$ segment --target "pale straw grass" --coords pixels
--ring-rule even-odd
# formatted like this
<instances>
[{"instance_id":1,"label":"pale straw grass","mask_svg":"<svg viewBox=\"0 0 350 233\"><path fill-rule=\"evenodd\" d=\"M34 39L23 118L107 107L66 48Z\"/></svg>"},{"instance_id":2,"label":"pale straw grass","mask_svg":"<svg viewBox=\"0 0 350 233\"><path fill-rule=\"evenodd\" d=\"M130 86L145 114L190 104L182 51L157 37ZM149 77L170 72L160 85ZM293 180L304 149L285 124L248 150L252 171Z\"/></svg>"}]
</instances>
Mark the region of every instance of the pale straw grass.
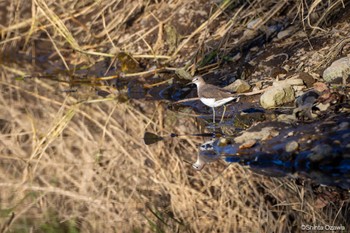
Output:
<instances>
[{"instance_id":1,"label":"pale straw grass","mask_svg":"<svg viewBox=\"0 0 350 233\"><path fill-rule=\"evenodd\" d=\"M194 119L185 114L178 114L166 109L164 102L156 102L133 100L121 102L114 98L99 99L93 92L83 97L65 93L70 77L59 83L44 79L27 77L35 76L37 61L27 62L20 60L13 62L3 59L0 65L1 85L0 104L1 108L0 117L0 231L5 232L17 231L38 232L58 224L61 227L73 226L84 232L289 232L298 231L302 224L346 224L347 203L340 206L330 204L321 210L315 207L316 198L308 185L297 185L294 179L282 178L271 178L252 173L249 169L236 164L229 166L222 161L208 166L200 173L192 170L190 163L195 161L199 146L203 139L191 137L169 138L150 146L144 145L142 137L146 130L163 136L172 133L199 133ZM20 1L3 1L8 3L7 25L1 25L1 52L37 56L36 46L43 42L50 41L52 56L66 63L65 67L71 70L72 50L78 51L78 58L91 57L87 67L92 67L97 61L116 56L116 52L125 51L136 59L159 65L161 71L171 72L180 67L192 74L198 69L216 69L220 64L209 64L199 67L200 62L208 51L217 48L220 53L228 54L243 42L259 34L259 30L252 29L253 33L247 34L238 40L235 36L245 31L248 23L260 16L257 27L262 27L282 11L292 20L300 16L299 26L306 22L311 29L329 30L321 26L329 14L342 7L343 1L332 1L328 6L320 1L285 1L277 2L256 0L248 4L235 5L235 1L210 2L206 3L179 1L123 1L119 0L103 1L53 1L33 0L32 2ZM169 55L165 49L168 43L162 27L190 14L194 14L193 8L200 8L203 21L187 23L194 27ZM147 77L156 72L147 70L127 73L126 78ZM320 5L327 7L316 21L312 21L313 13L320 13ZM92 77L91 80L100 81L122 76L117 74L110 77Z\"/></svg>"}]
</instances>

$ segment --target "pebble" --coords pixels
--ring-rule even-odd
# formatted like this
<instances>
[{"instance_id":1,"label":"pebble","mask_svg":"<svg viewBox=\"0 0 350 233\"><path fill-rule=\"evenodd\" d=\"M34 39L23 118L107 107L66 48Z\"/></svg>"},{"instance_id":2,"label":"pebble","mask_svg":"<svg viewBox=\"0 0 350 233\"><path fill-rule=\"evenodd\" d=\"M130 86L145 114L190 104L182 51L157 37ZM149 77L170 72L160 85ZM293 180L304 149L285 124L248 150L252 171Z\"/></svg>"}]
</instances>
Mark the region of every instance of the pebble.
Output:
<instances>
[{"instance_id":1,"label":"pebble","mask_svg":"<svg viewBox=\"0 0 350 233\"><path fill-rule=\"evenodd\" d=\"M234 140L237 143L243 143L241 144L254 140L259 141L263 140L262 141L275 137L279 135L279 131L277 130L273 127L266 127L257 132L250 132L246 131L241 135L236 137Z\"/></svg>"},{"instance_id":2,"label":"pebble","mask_svg":"<svg viewBox=\"0 0 350 233\"><path fill-rule=\"evenodd\" d=\"M231 84L225 87L225 89L238 93L241 93L249 91L251 87L248 82L245 81L241 79L238 79L236 80Z\"/></svg>"},{"instance_id":3,"label":"pebble","mask_svg":"<svg viewBox=\"0 0 350 233\"><path fill-rule=\"evenodd\" d=\"M277 81L273 83L273 86L283 86L287 84L287 85L296 86L304 86L304 83L302 79L298 78L293 78L284 80L281 81Z\"/></svg>"},{"instance_id":4,"label":"pebble","mask_svg":"<svg viewBox=\"0 0 350 233\"><path fill-rule=\"evenodd\" d=\"M298 142L294 141L291 141L290 143L289 141L285 147L286 152L292 152L297 150L299 146Z\"/></svg>"},{"instance_id":5,"label":"pebble","mask_svg":"<svg viewBox=\"0 0 350 233\"><path fill-rule=\"evenodd\" d=\"M279 114L277 117L277 121L280 122L291 124L296 122L297 120L296 116L293 114Z\"/></svg>"},{"instance_id":6,"label":"pebble","mask_svg":"<svg viewBox=\"0 0 350 233\"><path fill-rule=\"evenodd\" d=\"M325 159L332 159L332 147L326 144L321 144L323 145L318 145L316 146L312 149L313 153L309 155L308 156L309 159L314 162L319 162Z\"/></svg>"},{"instance_id":7,"label":"pebble","mask_svg":"<svg viewBox=\"0 0 350 233\"><path fill-rule=\"evenodd\" d=\"M316 101L319 97L320 96L319 93L313 90L312 90L305 92L305 93L297 98L295 102L296 102L297 107L307 106L311 108Z\"/></svg>"},{"instance_id":8,"label":"pebble","mask_svg":"<svg viewBox=\"0 0 350 233\"><path fill-rule=\"evenodd\" d=\"M317 82L313 84L314 89L319 92L321 93L326 91L330 91L329 90L328 86L324 83L320 82Z\"/></svg>"},{"instance_id":9,"label":"pebble","mask_svg":"<svg viewBox=\"0 0 350 233\"><path fill-rule=\"evenodd\" d=\"M311 88L312 86L316 81L313 77L313 76L308 73L302 72L300 72L299 75L298 75L300 79L302 79L305 84L307 88Z\"/></svg>"},{"instance_id":10,"label":"pebble","mask_svg":"<svg viewBox=\"0 0 350 233\"><path fill-rule=\"evenodd\" d=\"M320 103L315 106L322 112L326 111L330 106L330 103Z\"/></svg>"},{"instance_id":11,"label":"pebble","mask_svg":"<svg viewBox=\"0 0 350 233\"><path fill-rule=\"evenodd\" d=\"M252 147L256 144L257 141L253 139L251 140L249 140L244 143L238 147L240 148L238 149L248 149Z\"/></svg>"},{"instance_id":12,"label":"pebble","mask_svg":"<svg viewBox=\"0 0 350 233\"><path fill-rule=\"evenodd\" d=\"M339 124L339 130L345 130L349 128L350 123L348 122L343 122Z\"/></svg>"},{"instance_id":13,"label":"pebble","mask_svg":"<svg viewBox=\"0 0 350 233\"><path fill-rule=\"evenodd\" d=\"M271 68L273 69L270 71L270 76L275 79L278 78L280 78L286 75L287 73L287 71L281 67L278 66L278 67Z\"/></svg>"},{"instance_id":14,"label":"pebble","mask_svg":"<svg viewBox=\"0 0 350 233\"><path fill-rule=\"evenodd\" d=\"M276 85L272 85L274 86L268 90L263 94L261 95L260 100L260 104L266 109L271 108L291 102L295 100L295 96L294 91L291 85L287 84L280 84Z\"/></svg>"},{"instance_id":15,"label":"pebble","mask_svg":"<svg viewBox=\"0 0 350 233\"><path fill-rule=\"evenodd\" d=\"M323 78L327 83L335 82L340 78L348 78L350 74L350 58L348 57L343 57L333 62L329 67L324 70L323 74Z\"/></svg>"}]
</instances>

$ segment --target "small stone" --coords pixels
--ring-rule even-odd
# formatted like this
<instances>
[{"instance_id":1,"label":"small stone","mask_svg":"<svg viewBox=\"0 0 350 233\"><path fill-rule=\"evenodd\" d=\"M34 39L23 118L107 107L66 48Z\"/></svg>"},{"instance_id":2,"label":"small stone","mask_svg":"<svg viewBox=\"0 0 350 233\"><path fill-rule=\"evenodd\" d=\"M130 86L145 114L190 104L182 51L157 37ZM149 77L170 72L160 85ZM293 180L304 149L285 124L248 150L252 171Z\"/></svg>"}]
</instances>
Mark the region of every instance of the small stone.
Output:
<instances>
[{"instance_id":1,"label":"small stone","mask_svg":"<svg viewBox=\"0 0 350 233\"><path fill-rule=\"evenodd\" d=\"M304 72L300 72L299 74L299 78L302 79L306 86L308 88L312 87L312 86L316 81L313 77L313 76L309 74Z\"/></svg>"},{"instance_id":2,"label":"small stone","mask_svg":"<svg viewBox=\"0 0 350 233\"><path fill-rule=\"evenodd\" d=\"M313 84L314 89L317 91L321 93L327 91L329 91L329 89L327 85L325 83L321 82L317 82Z\"/></svg>"},{"instance_id":3,"label":"small stone","mask_svg":"<svg viewBox=\"0 0 350 233\"><path fill-rule=\"evenodd\" d=\"M229 142L229 140L227 138L223 137L221 137L217 142L217 146L222 147L226 146Z\"/></svg>"},{"instance_id":4,"label":"small stone","mask_svg":"<svg viewBox=\"0 0 350 233\"><path fill-rule=\"evenodd\" d=\"M270 72L270 76L275 79L278 77L278 78L282 78L281 77L286 75L287 73L287 71L281 67L280 66L272 68L272 70Z\"/></svg>"},{"instance_id":5,"label":"small stone","mask_svg":"<svg viewBox=\"0 0 350 233\"><path fill-rule=\"evenodd\" d=\"M349 128L350 123L348 122L341 122L339 125L339 130L345 130Z\"/></svg>"},{"instance_id":6,"label":"small stone","mask_svg":"<svg viewBox=\"0 0 350 233\"><path fill-rule=\"evenodd\" d=\"M304 93L304 94L300 96L296 99L296 103L297 107L305 106L305 105L309 106L310 104L311 108L313 105L319 97L320 96L319 93L313 90L311 90Z\"/></svg>"},{"instance_id":7,"label":"small stone","mask_svg":"<svg viewBox=\"0 0 350 233\"><path fill-rule=\"evenodd\" d=\"M245 131L242 135L238 136L234 139L235 143L242 143L242 144L252 140L256 140L258 141L262 140L262 141L275 137L279 135L279 131L272 127L266 127L262 129L260 130L262 131L255 132L251 132Z\"/></svg>"},{"instance_id":8,"label":"small stone","mask_svg":"<svg viewBox=\"0 0 350 233\"><path fill-rule=\"evenodd\" d=\"M255 91L256 90L261 90L263 86L263 81L258 81L254 83L256 84L255 85L253 90Z\"/></svg>"},{"instance_id":9,"label":"small stone","mask_svg":"<svg viewBox=\"0 0 350 233\"><path fill-rule=\"evenodd\" d=\"M306 92L297 98L295 102L297 107L293 111L293 115L297 117L299 119L305 119L303 118L309 119L313 119L318 116L317 115L313 113L312 109L315 103L319 97L320 96L319 93L313 90L311 90Z\"/></svg>"},{"instance_id":10,"label":"small stone","mask_svg":"<svg viewBox=\"0 0 350 233\"><path fill-rule=\"evenodd\" d=\"M287 84L281 84L274 86L265 92L260 98L260 103L265 109L272 108L279 106L283 104L291 102L295 100L295 96L294 91L291 85Z\"/></svg>"},{"instance_id":11,"label":"small stone","mask_svg":"<svg viewBox=\"0 0 350 233\"><path fill-rule=\"evenodd\" d=\"M240 148L238 149L248 149L252 147L256 144L256 140L252 140L254 139L250 140L249 140L244 143L238 147Z\"/></svg>"},{"instance_id":12,"label":"small stone","mask_svg":"<svg viewBox=\"0 0 350 233\"><path fill-rule=\"evenodd\" d=\"M313 153L309 155L308 156L309 159L314 162L319 162L325 159L332 159L332 147L326 144L321 144L323 145L318 145L316 146L312 149Z\"/></svg>"},{"instance_id":13,"label":"small stone","mask_svg":"<svg viewBox=\"0 0 350 233\"><path fill-rule=\"evenodd\" d=\"M302 79L294 78L290 78L292 79L288 79L274 82L273 85L274 86L282 86L286 85L297 86L304 86L304 83Z\"/></svg>"},{"instance_id":14,"label":"small stone","mask_svg":"<svg viewBox=\"0 0 350 233\"><path fill-rule=\"evenodd\" d=\"M296 116L293 114L280 114L279 116L278 114L277 121L279 122L288 123L290 124L296 122L297 120Z\"/></svg>"},{"instance_id":15,"label":"small stone","mask_svg":"<svg viewBox=\"0 0 350 233\"><path fill-rule=\"evenodd\" d=\"M295 94L298 96L298 94L301 95L303 90L304 90L305 87L303 86L292 86L294 91L298 93Z\"/></svg>"},{"instance_id":16,"label":"small stone","mask_svg":"<svg viewBox=\"0 0 350 233\"><path fill-rule=\"evenodd\" d=\"M292 152L297 150L299 146L299 145L296 141L292 141L288 143L287 144L285 148L286 152Z\"/></svg>"},{"instance_id":17,"label":"small stone","mask_svg":"<svg viewBox=\"0 0 350 233\"><path fill-rule=\"evenodd\" d=\"M315 106L322 112L326 111L330 106L330 103L320 103Z\"/></svg>"},{"instance_id":18,"label":"small stone","mask_svg":"<svg viewBox=\"0 0 350 233\"><path fill-rule=\"evenodd\" d=\"M240 79L238 79L231 84L225 87L225 89L238 93L242 93L250 90L251 87L248 82L245 81Z\"/></svg>"},{"instance_id":19,"label":"small stone","mask_svg":"<svg viewBox=\"0 0 350 233\"><path fill-rule=\"evenodd\" d=\"M323 73L323 78L326 82L331 83L336 82L339 78L339 80L344 79L346 80L349 77L350 73L350 58L348 57L343 57L333 62Z\"/></svg>"}]
</instances>

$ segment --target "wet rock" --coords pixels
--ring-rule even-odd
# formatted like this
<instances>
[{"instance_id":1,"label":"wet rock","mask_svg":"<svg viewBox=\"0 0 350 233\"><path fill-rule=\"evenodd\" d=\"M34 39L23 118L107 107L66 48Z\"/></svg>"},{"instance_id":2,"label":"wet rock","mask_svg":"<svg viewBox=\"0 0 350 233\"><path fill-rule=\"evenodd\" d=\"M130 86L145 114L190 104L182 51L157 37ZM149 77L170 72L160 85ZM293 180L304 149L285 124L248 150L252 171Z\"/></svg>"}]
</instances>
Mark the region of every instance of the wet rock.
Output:
<instances>
[{"instance_id":1,"label":"wet rock","mask_svg":"<svg viewBox=\"0 0 350 233\"><path fill-rule=\"evenodd\" d=\"M287 71L283 68L279 66L275 67L273 67L270 72L270 76L275 79L276 78L281 78L281 76L285 76L287 73Z\"/></svg>"},{"instance_id":2,"label":"wet rock","mask_svg":"<svg viewBox=\"0 0 350 233\"><path fill-rule=\"evenodd\" d=\"M286 152L292 152L297 150L299 146L298 142L294 141L290 141L292 142L288 142L285 148Z\"/></svg>"},{"instance_id":3,"label":"wet rock","mask_svg":"<svg viewBox=\"0 0 350 233\"><path fill-rule=\"evenodd\" d=\"M296 103L297 107L300 107L306 105L313 105L319 97L320 96L318 92L313 90L309 90L311 91L306 92L302 95L300 96L296 99Z\"/></svg>"},{"instance_id":4,"label":"wet rock","mask_svg":"<svg viewBox=\"0 0 350 233\"><path fill-rule=\"evenodd\" d=\"M298 78L292 78L284 80L281 81L277 81L273 83L273 86L281 86L286 85L284 84L290 85L294 87L295 86L304 86L304 83L302 79Z\"/></svg>"},{"instance_id":5,"label":"wet rock","mask_svg":"<svg viewBox=\"0 0 350 233\"><path fill-rule=\"evenodd\" d=\"M245 132L241 135L235 138L234 141L237 143L245 143L252 140L257 140L255 141L262 140L266 140L274 137L278 135L279 135L279 133L275 128L271 127L266 127L262 129L258 132Z\"/></svg>"},{"instance_id":6,"label":"wet rock","mask_svg":"<svg viewBox=\"0 0 350 233\"><path fill-rule=\"evenodd\" d=\"M329 92L329 88L328 87L325 83L321 82L317 82L313 84L314 89L319 92L321 93L325 92Z\"/></svg>"},{"instance_id":7,"label":"wet rock","mask_svg":"<svg viewBox=\"0 0 350 233\"><path fill-rule=\"evenodd\" d=\"M326 82L331 83L332 83L340 81L346 82L344 81L349 77L350 73L350 58L348 57L343 57L333 62L323 73L323 78Z\"/></svg>"},{"instance_id":8,"label":"wet rock","mask_svg":"<svg viewBox=\"0 0 350 233\"><path fill-rule=\"evenodd\" d=\"M343 122L339 124L339 130L345 130L349 128L350 124L349 122Z\"/></svg>"},{"instance_id":9,"label":"wet rock","mask_svg":"<svg viewBox=\"0 0 350 233\"><path fill-rule=\"evenodd\" d=\"M316 117L316 115L312 113L312 109L315 103L319 97L320 95L317 91L313 90L310 90L297 98L296 100L296 104L297 108L293 110L293 114L298 118L305 118L312 119Z\"/></svg>"},{"instance_id":10,"label":"wet rock","mask_svg":"<svg viewBox=\"0 0 350 233\"><path fill-rule=\"evenodd\" d=\"M303 81L305 84L307 88L313 87L311 86L317 81L309 74L304 72L300 72L299 75L299 79L303 80Z\"/></svg>"},{"instance_id":11,"label":"wet rock","mask_svg":"<svg viewBox=\"0 0 350 233\"><path fill-rule=\"evenodd\" d=\"M237 93L241 93L249 91L251 87L248 82L245 81L240 79L237 79L236 81L224 88L226 89Z\"/></svg>"},{"instance_id":12,"label":"wet rock","mask_svg":"<svg viewBox=\"0 0 350 233\"><path fill-rule=\"evenodd\" d=\"M289 123L293 123L297 121L297 117L296 119L295 115L285 114L280 114L279 116L278 114L277 120L278 122Z\"/></svg>"},{"instance_id":13,"label":"wet rock","mask_svg":"<svg viewBox=\"0 0 350 233\"><path fill-rule=\"evenodd\" d=\"M265 92L260 98L260 103L265 109L272 108L273 108L280 105L294 101L295 98L294 91L291 85L285 83L281 83L276 85L275 85L270 89Z\"/></svg>"},{"instance_id":14,"label":"wet rock","mask_svg":"<svg viewBox=\"0 0 350 233\"><path fill-rule=\"evenodd\" d=\"M323 160L328 159L332 157L332 148L331 146L326 144L321 144L323 145L318 145L311 150L314 152L307 157L313 162L319 162Z\"/></svg>"},{"instance_id":15,"label":"wet rock","mask_svg":"<svg viewBox=\"0 0 350 233\"><path fill-rule=\"evenodd\" d=\"M238 149L247 149L252 147L256 144L256 140L252 140L254 139L250 140L249 140L244 143L238 147L240 148Z\"/></svg>"},{"instance_id":16,"label":"wet rock","mask_svg":"<svg viewBox=\"0 0 350 233\"><path fill-rule=\"evenodd\" d=\"M327 103L320 103L316 105L317 109L322 112L326 111L331 105L329 102Z\"/></svg>"}]
</instances>

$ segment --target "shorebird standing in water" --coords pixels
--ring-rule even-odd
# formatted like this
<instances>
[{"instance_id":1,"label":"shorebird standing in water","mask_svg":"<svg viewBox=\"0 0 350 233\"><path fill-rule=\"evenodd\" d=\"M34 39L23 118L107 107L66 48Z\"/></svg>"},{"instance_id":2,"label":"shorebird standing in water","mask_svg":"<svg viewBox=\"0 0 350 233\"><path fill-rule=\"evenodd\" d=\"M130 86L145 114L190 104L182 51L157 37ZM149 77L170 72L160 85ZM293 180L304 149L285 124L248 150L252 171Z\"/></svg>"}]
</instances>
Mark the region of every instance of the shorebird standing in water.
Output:
<instances>
[{"instance_id":1,"label":"shorebird standing in water","mask_svg":"<svg viewBox=\"0 0 350 233\"><path fill-rule=\"evenodd\" d=\"M196 84L197 88L198 97L199 97L201 102L207 106L211 107L213 111L213 123L215 123L215 107L218 107L224 105L224 111L221 120L221 122L225 114L226 108L225 104L232 101L236 101L236 103L239 99L238 95L233 94L229 91L219 87L209 84L207 84L201 76L197 76L193 78L192 83Z\"/></svg>"}]
</instances>

